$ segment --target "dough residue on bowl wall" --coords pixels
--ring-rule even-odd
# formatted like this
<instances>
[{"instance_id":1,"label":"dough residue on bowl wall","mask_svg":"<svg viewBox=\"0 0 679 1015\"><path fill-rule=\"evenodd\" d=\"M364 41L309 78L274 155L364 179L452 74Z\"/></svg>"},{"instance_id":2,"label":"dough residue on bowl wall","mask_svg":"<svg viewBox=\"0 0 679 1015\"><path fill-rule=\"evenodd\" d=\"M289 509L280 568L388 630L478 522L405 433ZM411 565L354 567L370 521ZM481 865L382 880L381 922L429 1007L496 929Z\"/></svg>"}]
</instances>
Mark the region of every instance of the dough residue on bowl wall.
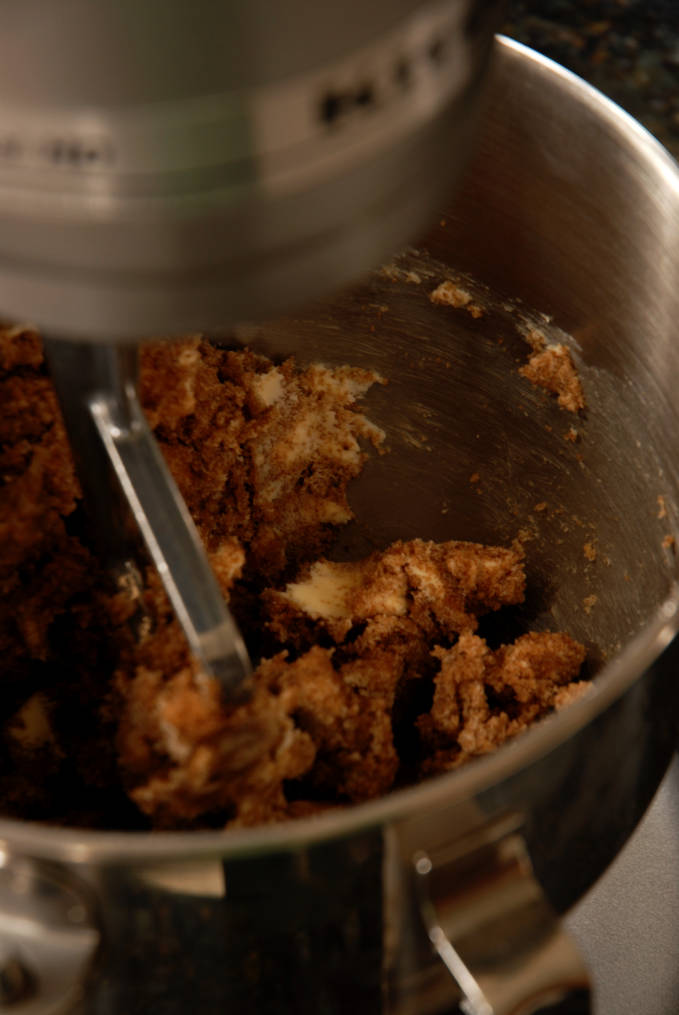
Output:
<instances>
[{"instance_id":1,"label":"dough residue on bowl wall","mask_svg":"<svg viewBox=\"0 0 679 1015\"><path fill-rule=\"evenodd\" d=\"M530 345L533 351L525 365L520 368L519 373L535 385L556 396L559 405L573 414L585 409L585 400L579 376L569 348L561 343L548 343L542 331L536 328L530 328L524 334L525 341Z\"/></svg>"}]
</instances>

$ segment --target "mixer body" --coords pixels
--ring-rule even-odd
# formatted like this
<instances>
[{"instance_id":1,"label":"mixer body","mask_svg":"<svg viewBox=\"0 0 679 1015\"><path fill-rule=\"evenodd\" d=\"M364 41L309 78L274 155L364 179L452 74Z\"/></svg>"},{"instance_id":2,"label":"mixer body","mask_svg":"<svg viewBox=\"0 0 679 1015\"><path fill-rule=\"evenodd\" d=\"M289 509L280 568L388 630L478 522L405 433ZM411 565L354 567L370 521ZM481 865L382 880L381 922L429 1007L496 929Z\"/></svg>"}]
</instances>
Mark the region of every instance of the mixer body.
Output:
<instances>
[{"instance_id":1,"label":"mixer body","mask_svg":"<svg viewBox=\"0 0 679 1015\"><path fill-rule=\"evenodd\" d=\"M52 336L116 340L224 326L286 309L359 275L410 238L444 205L468 151L501 4L493 0L452 0L430 3L403 0L345 5L198 0L192 3L69 0L59 5L29 0L4 11L0 56L0 308L6 317L31 320Z\"/></svg>"}]
</instances>

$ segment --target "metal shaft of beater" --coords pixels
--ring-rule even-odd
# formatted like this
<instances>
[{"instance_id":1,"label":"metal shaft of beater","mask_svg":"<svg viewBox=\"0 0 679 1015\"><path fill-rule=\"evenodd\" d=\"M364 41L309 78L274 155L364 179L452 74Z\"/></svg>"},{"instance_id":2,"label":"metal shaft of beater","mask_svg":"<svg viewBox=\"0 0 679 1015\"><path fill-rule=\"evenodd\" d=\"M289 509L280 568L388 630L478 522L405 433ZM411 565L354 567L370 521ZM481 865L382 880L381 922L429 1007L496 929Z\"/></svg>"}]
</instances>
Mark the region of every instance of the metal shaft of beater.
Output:
<instances>
[{"instance_id":1,"label":"metal shaft of beater","mask_svg":"<svg viewBox=\"0 0 679 1015\"><path fill-rule=\"evenodd\" d=\"M144 416L137 394L138 354L137 346L97 345L54 339L45 342L47 358L62 408L92 522L107 564L120 572L130 557L130 515L155 565L192 652L207 674L219 680L226 701L235 702L247 699L251 664L240 631L227 607L194 524Z\"/></svg>"}]
</instances>

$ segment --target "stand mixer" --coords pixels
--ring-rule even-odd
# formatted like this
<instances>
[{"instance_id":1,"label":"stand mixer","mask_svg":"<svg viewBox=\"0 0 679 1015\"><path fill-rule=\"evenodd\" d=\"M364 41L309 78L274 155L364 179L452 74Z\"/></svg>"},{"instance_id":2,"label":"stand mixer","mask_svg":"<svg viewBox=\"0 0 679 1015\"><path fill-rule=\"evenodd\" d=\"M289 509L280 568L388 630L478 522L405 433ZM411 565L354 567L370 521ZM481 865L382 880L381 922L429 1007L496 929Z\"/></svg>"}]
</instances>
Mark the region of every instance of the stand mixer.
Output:
<instances>
[{"instance_id":1,"label":"stand mixer","mask_svg":"<svg viewBox=\"0 0 679 1015\"><path fill-rule=\"evenodd\" d=\"M247 694L248 654L210 568L192 521L144 419L137 395L137 341L205 329L216 335L235 323L272 315L341 284L372 267L430 220L455 181L470 146L500 5L496 0L388 0L349 5L222 0L64 1L26 0L5 6L0 41L0 310L6 318L31 321L42 331L100 554L119 584L135 584L138 533L158 571L193 653L231 701Z\"/></svg>"}]
</instances>

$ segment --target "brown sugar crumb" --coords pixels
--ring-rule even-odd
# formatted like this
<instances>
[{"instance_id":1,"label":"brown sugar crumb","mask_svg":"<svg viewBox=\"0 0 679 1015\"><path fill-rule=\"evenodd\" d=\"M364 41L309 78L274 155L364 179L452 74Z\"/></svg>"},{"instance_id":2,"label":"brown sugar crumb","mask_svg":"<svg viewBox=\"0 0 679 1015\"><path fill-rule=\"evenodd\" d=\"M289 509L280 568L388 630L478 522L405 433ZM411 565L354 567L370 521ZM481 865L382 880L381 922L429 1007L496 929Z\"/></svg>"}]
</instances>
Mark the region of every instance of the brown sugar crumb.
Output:
<instances>
[{"instance_id":1,"label":"brown sugar crumb","mask_svg":"<svg viewBox=\"0 0 679 1015\"><path fill-rule=\"evenodd\" d=\"M575 443L578 441L579 437L578 431L573 427L570 427L563 438L571 443Z\"/></svg>"},{"instance_id":2,"label":"brown sugar crumb","mask_svg":"<svg viewBox=\"0 0 679 1015\"><path fill-rule=\"evenodd\" d=\"M564 686L560 687L554 695L553 706L557 712L583 697L591 688L592 684L588 681L576 681Z\"/></svg>"},{"instance_id":3,"label":"brown sugar crumb","mask_svg":"<svg viewBox=\"0 0 679 1015\"><path fill-rule=\"evenodd\" d=\"M581 384L569 349L561 344L538 346L536 338L532 341L527 339L535 351L530 357L527 364L519 369L519 373L535 385L557 396L558 405L574 414L586 407ZM529 333L535 337L535 332Z\"/></svg>"},{"instance_id":4,"label":"brown sugar crumb","mask_svg":"<svg viewBox=\"0 0 679 1015\"><path fill-rule=\"evenodd\" d=\"M387 550L357 563L335 563L321 559L311 565L298 579L279 592L273 590L265 594L270 616L270 626L282 642L299 642L300 632L309 638L309 624L320 626L337 642L342 641L353 627L376 618L408 617L425 636L449 635L476 628L479 614L523 601L525 578L522 555L518 550L460 542L438 544L415 540L408 543L395 543Z\"/></svg>"},{"instance_id":5,"label":"brown sugar crumb","mask_svg":"<svg viewBox=\"0 0 679 1015\"><path fill-rule=\"evenodd\" d=\"M596 546L593 542L589 541L583 544L583 552L585 557L588 561L593 562L597 559L597 550Z\"/></svg>"},{"instance_id":6,"label":"brown sugar crumb","mask_svg":"<svg viewBox=\"0 0 679 1015\"><path fill-rule=\"evenodd\" d=\"M582 603L583 603L583 607L586 613L590 614L592 610L598 601L598 597L594 593L583 598Z\"/></svg>"},{"instance_id":7,"label":"brown sugar crumb","mask_svg":"<svg viewBox=\"0 0 679 1015\"><path fill-rule=\"evenodd\" d=\"M227 535L247 546L248 565L273 578L303 553L318 552L335 527L354 518L345 494L346 484L360 472L366 459L365 444L381 445L385 435L359 412L359 400L372 385L382 381L375 373L357 368L312 366L301 372L291 360L277 366L253 353L223 351L197 338L178 346L160 342L145 349L142 360L141 395L152 428L208 549L216 547Z\"/></svg>"},{"instance_id":8,"label":"brown sugar crumb","mask_svg":"<svg viewBox=\"0 0 679 1015\"><path fill-rule=\"evenodd\" d=\"M421 275L416 271L402 268L392 262L382 266L379 270L380 275L390 281L397 282L404 282L419 285L422 281Z\"/></svg>"},{"instance_id":9,"label":"brown sugar crumb","mask_svg":"<svg viewBox=\"0 0 679 1015\"><path fill-rule=\"evenodd\" d=\"M255 692L249 703L230 711L221 704L217 687L187 666L168 681L161 672L139 668L124 691L125 703L117 745L133 801L160 826L191 822L207 811L227 811L231 824L250 824L286 818L288 806L284 782L303 779L306 793L352 803L387 791L399 767L390 722L395 686L403 666L403 653L374 650L335 668L331 651L314 646L292 662L282 653L262 663L253 674Z\"/></svg>"},{"instance_id":10,"label":"brown sugar crumb","mask_svg":"<svg viewBox=\"0 0 679 1015\"><path fill-rule=\"evenodd\" d=\"M443 282L431 292L429 298L432 303L459 308L465 307L471 303L472 299L471 294L457 285L449 280Z\"/></svg>"},{"instance_id":11,"label":"brown sugar crumb","mask_svg":"<svg viewBox=\"0 0 679 1015\"><path fill-rule=\"evenodd\" d=\"M369 370L275 363L249 352L220 349L196 335L174 345L154 343L143 350L140 391L150 424L197 525L219 583L257 657L252 697L245 705L227 706L193 660L155 570L141 566L140 586L114 588L87 548L79 489L53 389L44 365L39 337L28 328L0 329L0 664L6 701L0 738L8 763L0 773L0 805L5 813L46 821L109 828L190 828L249 825L279 821L369 799L419 775L441 770L483 753L575 697L587 686L575 679L584 650L565 635L527 635L493 651L475 633L482 615L523 601L526 581L522 546L495 547L466 542L400 541L357 562L335 562L323 556L338 528L353 519L346 486L362 470L370 446L379 450L385 435L365 417L360 400L381 378Z\"/></svg>"},{"instance_id":12,"label":"brown sugar crumb","mask_svg":"<svg viewBox=\"0 0 679 1015\"><path fill-rule=\"evenodd\" d=\"M562 692L567 688L573 699L588 688L587 682L574 683L584 659L584 648L566 635L530 633L493 652L482 638L465 632L451 649L434 649L434 654L441 662L435 681L434 701L430 712L418 718L418 727L424 744L432 751L422 763L423 772L439 771L458 766L472 757L488 753L527 728L539 718L566 703Z\"/></svg>"},{"instance_id":13,"label":"brown sugar crumb","mask_svg":"<svg viewBox=\"0 0 679 1015\"><path fill-rule=\"evenodd\" d=\"M43 361L42 344L38 334L30 327L20 325L0 327L0 372L4 373L12 371L19 367L27 367L33 370L40 370Z\"/></svg>"},{"instance_id":14,"label":"brown sugar crumb","mask_svg":"<svg viewBox=\"0 0 679 1015\"><path fill-rule=\"evenodd\" d=\"M663 548L669 550L674 550L676 545L676 540L674 536L669 534L663 538L662 543Z\"/></svg>"},{"instance_id":15,"label":"brown sugar crumb","mask_svg":"<svg viewBox=\"0 0 679 1015\"><path fill-rule=\"evenodd\" d=\"M547 338L539 328L531 327L524 332L523 336L526 342L530 345L534 352L541 352L547 345Z\"/></svg>"},{"instance_id":16,"label":"brown sugar crumb","mask_svg":"<svg viewBox=\"0 0 679 1015\"><path fill-rule=\"evenodd\" d=\"M658 505L658 509L657 518L661 520L667 517L667 511L666 506L665 499L663 495L658 495L657 500Z\"/></svg>"},{"instance_id":17,"label":"brown sugar crumb","mask_svg":"<svg viewBox=\"0 0 679 1015\"><path fill-rule=\"evenodd\" d=\"M472 302L472 297L470 293L450 280L446 280L440 284L430 293L429 298L432 303L440 305L449 306L457 309L462 308L466 309L474 318L479 318L483 316L483 310L477 305Z\"/></svg>"}]
</instances>

